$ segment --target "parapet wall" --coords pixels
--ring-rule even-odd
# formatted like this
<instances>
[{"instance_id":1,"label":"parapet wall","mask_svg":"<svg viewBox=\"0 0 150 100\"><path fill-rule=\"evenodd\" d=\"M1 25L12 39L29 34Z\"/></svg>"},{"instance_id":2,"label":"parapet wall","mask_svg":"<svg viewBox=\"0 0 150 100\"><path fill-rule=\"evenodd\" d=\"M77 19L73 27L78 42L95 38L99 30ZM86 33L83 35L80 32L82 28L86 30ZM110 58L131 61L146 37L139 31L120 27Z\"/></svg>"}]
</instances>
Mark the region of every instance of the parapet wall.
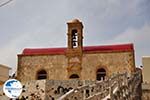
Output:
<instances>
[{"instance_id":1,"label":"parapet wall","mask_svg":"<svg viewBox=\"0 0 150 100\"><path fill-rule=\"evenodd\" d=\"M36 80L38 81L34 80L36 81L32 81L24 83L23 84L23 91L20 97L21 98L32 100L32 99L43 100L55 100L62 96L63 95L68 92L72 89L82 86L86 84L92 84L96 82L92 81L88 81L72 80L61 80L63 81L59 80Z\"/></svg>"},{"instance_id":2,"label":"parapet wall","mask_svg":"<svg viewBox=\"0 0 150 100\"><path fill-rule=\"evenodd\" d=\"M26 100L35 100L33 99L40 100L45 100L45 90L46 80L38 80L36 81L32 81L24 83L22 83L23 85L23 90L21 96L19 98L24 100L28 99Z\"/></svg>"}]
</instances>

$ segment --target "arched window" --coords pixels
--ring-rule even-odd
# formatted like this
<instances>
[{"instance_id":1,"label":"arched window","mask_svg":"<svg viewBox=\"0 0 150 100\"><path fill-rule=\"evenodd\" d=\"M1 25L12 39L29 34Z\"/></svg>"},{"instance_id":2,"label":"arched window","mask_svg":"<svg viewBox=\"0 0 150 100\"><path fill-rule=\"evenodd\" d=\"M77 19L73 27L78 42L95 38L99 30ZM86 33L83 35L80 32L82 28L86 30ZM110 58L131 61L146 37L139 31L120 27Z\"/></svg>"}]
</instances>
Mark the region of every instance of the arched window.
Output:
<instances>
[{"instance_id":1,"label":"arched window","mask_svg":"<svg viewBox=\"0 0 150 100\"><path fill-rule=\"evenodd\" d=\"M80 77L76 74L73 74L68 78L73 79L78 79Z\"/></svg>"},{"instance_id":2,"label":"arched window","mask_svg":"<svg viewBox=\"0 0 150 100\"><path fill-rule=\"evenodd\" d=\"M38 70L37 77L38 80L44 79L47 79L47 72L44 70L40 70L39 72Z\"/></svg>"},{"instance_id":3,"label":"arched window","mask_svg":"<svg viewBox=\"0 0 150 100\"><path fill-rule=\"evenodd\" d=\"M106 70L103 68L101 68L97 70L97 74L96 78L98 81L106 79L105 78L106 74Z\"/></svg>"},{"instance_id":4,"label":"arched window","mask_svg":"<svg viewBox=\"0 0 150 100\"><path fill-rule=\"evenodd\" d=\"M76 34L78 34L76 29L75 29L73 30L72 31L72 47L75 48L78 46L78 35Z\"/></svg>"}]
</instances>

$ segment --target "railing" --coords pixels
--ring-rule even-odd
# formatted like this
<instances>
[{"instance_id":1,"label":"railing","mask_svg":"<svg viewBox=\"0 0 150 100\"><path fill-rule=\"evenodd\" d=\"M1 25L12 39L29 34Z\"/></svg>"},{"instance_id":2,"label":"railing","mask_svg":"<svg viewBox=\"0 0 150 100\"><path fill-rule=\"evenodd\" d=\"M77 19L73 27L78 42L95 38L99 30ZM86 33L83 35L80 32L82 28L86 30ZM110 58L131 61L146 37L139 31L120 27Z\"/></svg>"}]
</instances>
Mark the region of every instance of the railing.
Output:
<instances>
[{"instance_id":1,"label":"railing","mask_svg":"<svg viewBox=\"0 0 150 100\"><path fill-rule=\"evenodd\" d=\"M106 80L102 81L95 82L94 84L90 85L86 85L79 87L75 89L73 89L64 95L59 98L58 100L96 100L94 99L99 100L107 99L118 100L134 100L136 94L137 94L135 89L137 89L137 88L141 82L141 73L137 72L128 77L127 78L127 73L119 74L115 75L112 77ZM139 100L141 99L137 99L135 100Z\"/></svg>"}]
</instances>

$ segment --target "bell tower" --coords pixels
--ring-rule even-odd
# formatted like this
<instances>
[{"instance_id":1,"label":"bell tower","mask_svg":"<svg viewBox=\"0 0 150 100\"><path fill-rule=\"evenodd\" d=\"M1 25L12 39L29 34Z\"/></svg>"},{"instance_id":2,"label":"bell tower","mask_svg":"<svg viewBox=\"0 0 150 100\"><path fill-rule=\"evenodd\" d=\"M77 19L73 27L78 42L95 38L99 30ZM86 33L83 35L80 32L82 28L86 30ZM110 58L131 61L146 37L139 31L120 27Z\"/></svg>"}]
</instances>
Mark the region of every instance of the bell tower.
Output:
<instances>
[{"instance_id":1,"label":"bell tower","mask_svg":"<svg viewBox=\"0 0 150 100\"><path fill-rule=\"evenodd\" d=\"M81 23L78 19L74 19L71 21L67 22L68 29L67 33L68 39L67 43L68 45L66 53L66 55L68 59L68 65L67 69L68 73L68 78L73 78L70 76L74 75L75 76L79 76L75 78L79 78L80 80L82 66L81 65L82 61L82 57L83 41L83 28L82 21Z\"/></svg>"},{"instance_id":2,"label":"bell tower","mask_svg":"<svg viewBox=\"0 0 150 100\"><path fill-rule=\"evenodd\" d=\"M81 23L78 19L74 19L74 20L67 22L68 28L68 34L67 32L68 38L68 49L75 49L73 50L78 49L82 49L83 41L82 43L83 36L81 35L83 35L82 31L83 27L82 22Z\"/></svg>"}]
</instances>

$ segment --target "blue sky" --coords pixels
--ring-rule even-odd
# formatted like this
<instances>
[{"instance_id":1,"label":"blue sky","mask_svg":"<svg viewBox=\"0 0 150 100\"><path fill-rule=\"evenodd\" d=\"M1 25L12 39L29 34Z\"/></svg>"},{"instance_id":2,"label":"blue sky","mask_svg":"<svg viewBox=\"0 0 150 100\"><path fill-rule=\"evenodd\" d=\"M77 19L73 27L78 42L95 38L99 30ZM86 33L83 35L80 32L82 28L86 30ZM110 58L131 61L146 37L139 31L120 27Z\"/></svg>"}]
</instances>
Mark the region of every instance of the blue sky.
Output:
<instances>
[{"instance_id":1,"label":"blue sky","mask_svg":"<svg viewBox=\"0 0 150 100\"><path fill-rule=\"evenodd\" d=\"M67 27L66 22L72 19L77 18L83 22L84 26L84 45L100 45L111 44L130 43L134 43L136 60L136 66L142 65L141 58L143 56L150 56L150 0L60 0L16 0L12 0L11 2L4 6L0 8L0 63L8 66L12 67L15 72L17 64L17 54L20 54L24 48L30 47L32 48L37 47L35 48L48 47L62 47L66 46L67 39L66 36L66 31ZM0 3L2 3L9 0L1 0Z\"/></svg>"}]
</instances>

